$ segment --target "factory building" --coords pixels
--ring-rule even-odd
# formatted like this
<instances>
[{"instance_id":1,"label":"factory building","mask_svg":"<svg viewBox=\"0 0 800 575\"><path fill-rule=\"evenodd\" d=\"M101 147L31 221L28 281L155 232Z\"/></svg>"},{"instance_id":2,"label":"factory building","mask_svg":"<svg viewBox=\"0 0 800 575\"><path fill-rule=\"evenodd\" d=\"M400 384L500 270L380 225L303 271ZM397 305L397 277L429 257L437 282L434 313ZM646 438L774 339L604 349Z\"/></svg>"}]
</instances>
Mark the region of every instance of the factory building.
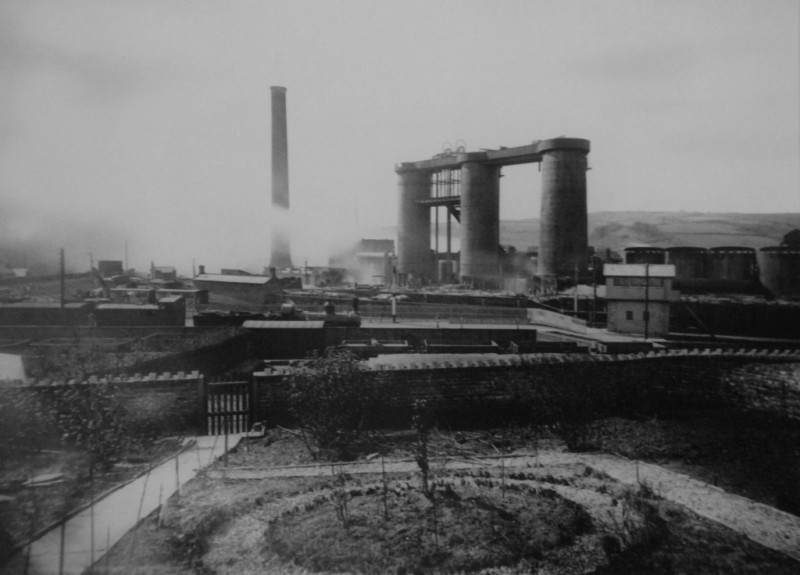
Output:
<instances>
[{"instance_id":1,"label":"factory building","mask_svg":"<svg viewBox=\"0 0 800 575\"><path fill-rule=\"evenodd\" d=\"M150 275L152 280L167 282L177 282L177 269L173 266L156 266L151 263Z\"/></svg>"},{"instance_id":2,"label":"factory building","mask_svg":"<svg viewBox=\"0 0 800 575\"><path fill-rule=\"evenodd\" d=\"M555 287L558 277L573 278L577 272L584 278L588 265L588 233L586 187L587 155L590 149L589 140L570 138L556 138L518 147L467 153L461 149L426 160L399 164L395 170L398 175L399 209L397 240L397 271L400 284L425 285L443 274L437 268L438 256L431 251L431 209L444 209L446 213L447 256L451 256L451 218L460 224L460 255L457 266L453 265L445 272L457 270L461 281L480 288L496 289L501 286L499 219L501 169L506 166L540 162L542 177L541 224L537 275L542 282Z\"/></svg>"},{"instance_id":3,"label":"factory building","mask_svg":"<svg viewBox=\"0 0 800 575\"><path fill-rule=\"evenodd\" d=\"M97 271L102 277L107 278L124 274L123 262L118 260L98 260L97 265Z\"/></svg>"},{"instance_id":4,"label":"factory building","mask_svg":"<svg viewBox=\"0 0 800 575\"><path fill-rule=\"evenodd\" d=\"M186 300L181 296L168 296L158 300L154 303L138 304L110 303L97 305L90 319L91 324L99 327L114 326L184 326L186 322Z\"/></svg>"},{"instance_id":5,"label":"factory building","mask_svg":"<svg viewBox=\"0 0 800 575\"><path fill-rule=\"evenodd\" d=\"M605 264L603 268L606 279L606 296L608 320L608 330L612 332L641 335L648 337L664 338L669 334L670 304L680 299L680 292L674 288L675 269L674 265L660 264Z\"/></svg>"},{"instance_id":6,"label":"factory building","mask_svg":"<svg viewBox=\"0 0 800 575\"><path fill-rule=\"evenodd\" d=\"M212 300L216 302L245 303L257 305L262 305L268 302L270 297L282 293L282 288L278 279L273 276L253 276L218 274L208 274L204 273L195 277L193 281L196 287L201 290L207 290Z\"/></svg>"},{"instance_id":7,"label":"factory building","mask_svg":"<svg viewBox=\"0 0 800 575\"><path fill-rule=\"evenodd\" d=\"M183 326L186 322L186 304L183 296L169 296L150 303L97 303L91 302L47 303L30 302L0 305L0 326L82 326L86 327L109 326Z\"/></svg>"},{"instance_id":8,"label":"factory building","mask_svg":"<svg viewBox=\"0 0 800 575\"><path fill-rule=\"evenodd\" d=\"M344 277L355 284L378 286L376 285L392 286L395 263L395 242L391 239L362 239L355 243L343 243L332 248L327 265L332 269L344 270Z\"/></svg>"},{"instance_id":9,"label":"factory building","mask_svg":"<svg viewBox=\"0 0 800 575\"><path fill-rule=\"evenodd\" d=\"M6 326L11 325L55 325L86 326L89 322L89 317L94 307L92 303L85 302L60 304L60 303L21 302L0 305L0 325Z\"/></svg>"}]
</instances>

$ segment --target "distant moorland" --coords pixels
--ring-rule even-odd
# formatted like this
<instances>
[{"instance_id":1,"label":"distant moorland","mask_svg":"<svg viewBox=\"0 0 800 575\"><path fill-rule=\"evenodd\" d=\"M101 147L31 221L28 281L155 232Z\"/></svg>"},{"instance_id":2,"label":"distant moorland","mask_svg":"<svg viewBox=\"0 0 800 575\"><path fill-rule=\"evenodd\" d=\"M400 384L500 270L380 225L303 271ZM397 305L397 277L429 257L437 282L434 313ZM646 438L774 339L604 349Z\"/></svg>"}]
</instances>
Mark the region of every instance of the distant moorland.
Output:
<instances>
[{"instance_id":1,"label":"distant moorland","mask_svg":"<svg viewBox=\"0 0 800 575\"><path fill-rule=\"evenodd\" d=\"M740 246L758 248L778 245L785 233L800 227L800 213L762 214L729 213L667 212L599 212L589 214L589 244L598 249L609 248L616 251L632 246L651 246L658 247L691 246L708 248L726 246ZM519 251L539 244L539 219L502 221L500 227L501 243L515 246Z\"/></svg>"}]
</instances>

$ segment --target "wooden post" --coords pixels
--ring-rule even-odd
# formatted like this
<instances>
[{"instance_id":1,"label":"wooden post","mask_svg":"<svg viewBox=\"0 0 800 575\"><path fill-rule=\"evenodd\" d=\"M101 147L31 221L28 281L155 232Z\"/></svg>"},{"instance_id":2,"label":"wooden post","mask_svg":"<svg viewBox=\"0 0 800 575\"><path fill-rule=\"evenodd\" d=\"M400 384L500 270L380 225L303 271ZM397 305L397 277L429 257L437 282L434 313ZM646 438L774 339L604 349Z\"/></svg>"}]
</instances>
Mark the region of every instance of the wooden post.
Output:
<instances>
[{"instance_id":1,"label":"wooden post","mask_svg":"<svg viewBox=\"0 0 800 575\"><path fill-rule=\"evenodd\" d=\"M176 482L176 489L175 493L177 497L180 497L180 488L179 463L179 454L176 454L175 459Z\"/></svg>"},{"instance_id":2,"label":"wooden post","mask_svg":"<svg viewBox=\"0 0 800 575\"><path fill-rule=\"evenodd\" d=\"M93 565L95 561L95 528L94 505L94 498L90 503L90 564Z\"/></svg>"},{"instance_id":3,"label":"wooden post","mask_svg":"<svg viewBox=\"0 0 800 575\"><path fill-rule=\"evenodd\" d=\"M66 517L64 517L61 524L60 533L61 537L60 538L59 561L59 567L58 574L63 575L64 562L65 550L65 537L66 521Z\"/></svg>"},{"instance_id":4,"label":"wooden post","mask_svg":"<svg viewBox=\"0 0 800 575\"><path fill-rule=\"evenodd\" d=\"M198 411L201 419L199 423L199 428L202 435L209 435L208 420L208 386L205 380L204 376L200 375L197 382L198 390L198 402L199 400Z\"/></svg>"},{"instance_id":5,"label":"wooden post","mask_svg":"<svg viewBox=\"0 0 800 575\"><path fill-rule=\"evenodd\" d=\"M250 431L256 422L257 406L257 397L256 378L251 374L249 378L249 384L248 427L245 431Z\"/></svg>"},{"instance_id":6,"label":"wooden post","mask_svg":"<svg viewBox=\"0 0 800 575\"><path fill-rule=\"evenodd\" d=\"M644 340L647 341L649 334L649 264L645 262L645 301L644 324Z\"/></svg>"},{"instance_id":7,"label":"wooden post","mask_svg":"<svg viewBox=\"0 0 800 575\"><path fill-rule=\"evenodd\" d=\"M228 464L228 434L229 420L230 414L223 415L224 437L224 446L223 463L226 468Z\"/></svg>"}]
</instances>

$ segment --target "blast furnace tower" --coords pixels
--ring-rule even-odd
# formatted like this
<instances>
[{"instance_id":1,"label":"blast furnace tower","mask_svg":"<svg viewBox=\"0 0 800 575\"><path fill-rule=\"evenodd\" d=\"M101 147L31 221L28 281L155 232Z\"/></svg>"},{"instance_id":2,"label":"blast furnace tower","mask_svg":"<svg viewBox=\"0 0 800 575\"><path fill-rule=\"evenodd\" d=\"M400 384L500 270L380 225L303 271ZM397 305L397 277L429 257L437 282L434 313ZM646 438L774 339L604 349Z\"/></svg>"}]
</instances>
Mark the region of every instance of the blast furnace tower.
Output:
<instances>
[{"instance_id":1,"label":"blast furnace tower","mask_svg":"<svg viewBox=\"0 0 800 575\"><path fill-rule=\"evenodd\" d=\"M558 138L534 142L530 145L477 152L460 152L437 156L428 160L398 164L395 170L399 178L399 213L397 247L397 270L401 280L415 278L423 282L433 280L435 263L431 253L431 208L446 207L449 245L450 217L461 223L460 279L479 287L500 287L499 231L499 200L501 170L503 166L540 162L542 177L541 226L537 275L547 284L562 276L585 275L588 263L588 228L586 182L587 160L590 144L589 140L573 138Z\"/></svg>"}]
</instances>

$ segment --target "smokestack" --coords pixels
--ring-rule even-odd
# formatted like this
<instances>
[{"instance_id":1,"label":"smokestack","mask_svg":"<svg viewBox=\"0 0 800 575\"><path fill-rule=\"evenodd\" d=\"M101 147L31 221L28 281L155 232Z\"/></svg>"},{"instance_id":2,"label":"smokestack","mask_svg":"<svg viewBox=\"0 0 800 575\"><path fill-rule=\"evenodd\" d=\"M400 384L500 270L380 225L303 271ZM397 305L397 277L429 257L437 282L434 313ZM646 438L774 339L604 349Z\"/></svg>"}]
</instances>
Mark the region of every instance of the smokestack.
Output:
<instances>
[{"instance_id":1,"label":"smokestack","mask_svg":"<svg viewBox=\"0 0 800 575\"><path fill-rule=\"evenodd\" d=\"M289 201L288 168L287 120L286 111L286 88L279 86L271 86L272 135L272 235L270 267L283 268L292 267L289 228Z\"/></svg>"}]
</instances>

